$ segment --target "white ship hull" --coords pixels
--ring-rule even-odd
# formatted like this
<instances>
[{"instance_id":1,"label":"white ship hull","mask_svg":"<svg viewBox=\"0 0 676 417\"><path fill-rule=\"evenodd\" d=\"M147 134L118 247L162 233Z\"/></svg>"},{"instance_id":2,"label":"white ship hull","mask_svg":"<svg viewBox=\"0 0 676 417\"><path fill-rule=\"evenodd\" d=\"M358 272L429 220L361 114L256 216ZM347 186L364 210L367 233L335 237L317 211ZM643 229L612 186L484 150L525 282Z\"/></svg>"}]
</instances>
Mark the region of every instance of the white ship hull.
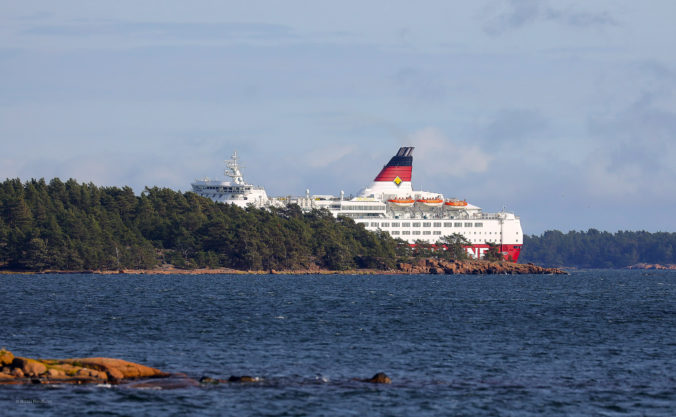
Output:
<instances>
[{"instance_id":1,"label":"white ship hull","mask_svg":"<svg viewBox=\"0 0 676 417\"><path fill-rule=\"evenodd\" d=\"M507 212L485 213L478 207L463 201L463 206L440 204L394 204L390 200L444 200L443 194L413 190L411 186L412 158L411 153L414 148L401 148L388 164L383 168L370 187L362 191L359 197L349 199L324 195L320 197L307 195L292 201L305 210L326 209L336 216L343 216L351 218L371 231L383 231L410 244L421 242L435 244L443 237L455 234L462 235L470 244L466 248L469 255L480 259L490 245L496 245L508 260L517 261L523 241L522 230L519 217Z\"/></svg>"}]
</instances>

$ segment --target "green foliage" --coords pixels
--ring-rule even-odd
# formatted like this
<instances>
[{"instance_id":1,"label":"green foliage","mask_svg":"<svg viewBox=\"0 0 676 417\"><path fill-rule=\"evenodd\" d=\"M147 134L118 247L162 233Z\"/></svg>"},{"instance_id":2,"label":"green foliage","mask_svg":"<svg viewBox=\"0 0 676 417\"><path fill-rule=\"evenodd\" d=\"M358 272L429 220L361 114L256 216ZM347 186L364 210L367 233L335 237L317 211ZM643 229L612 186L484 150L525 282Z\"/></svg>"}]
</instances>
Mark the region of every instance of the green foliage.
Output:
<instances>
[{"instance_id":1,"label":"green foliage","mask_svg":"<svg viewBox=\"0 0 676 417\"><path fill-rule=\"evenodd\" d=\"M437 246L446 247L445 251L439 253L440 257L451 260L467 260L469 257L465 249L466 246L472 246L471 242L461 234L455 233L454 234L442 237L437 243Z\"/></svg>"},{"instance_id":2,"label":"green foliage","mask_svg":"<svg viewBox=\"0 0 676 417\"><path fill-rule=\"evenodd\" d=\"M412 256L416 258L424 258L433 257L437 251L436 246L425 241L419 239L415 241L414 245L411 249Z\"/></svg>"},{"instance_id":3,"label":"green foliage","mask_svg":"<svg viewBox=\"0 0 676 417\"><path fill-rule=\"evenodd\" d=\"M489 249L483 254L483 259L487 261L499 262L504 260L504 256L500 251L500 246L496 244L488 242Z\"/></svg>"},{"instance_id":4,"label":"green foliage","mask_svg":"<svg viewBox=\"0 0 676 417\"><path fill-rule=\"evenodd\" d=\"M189 192L181 193L162 188L147 188L137 197L131 188L99 187L89 184L79 184L74 180L32 180L23 184L19 179L8 179L0 184L0 268L38 271L48 269L73 270L94 269L115 270L125 268L151 268L163 263L170 263L182 268L221 267L254 270L285 269L302 269L315 266L336 270L355 268L391 268L395 264L397 244L386 232L368 232L349 218L335 218L327 211L302 212L298 206L262 210L217 203Z\"/></svg>"},{"instance_id":5,"label":"green foliage","mask_svg":"<svg viewBox=\"0 0 676 417\"><path fill-rule=\"evenodd\" d=\"M565 234L559 231L548 231L539 236L524 235L524 243L520 258L521 262L531 262L551 266L563 266L583 268L619 268L642 262L647 263L654 263L671 264L676 263L676 233L667 233L663 232L653 233L642 231L633 232L629 231L620 231L616 233L600 232L594 228L587 231L571 231Z\"/></svg>"}]
</instances>

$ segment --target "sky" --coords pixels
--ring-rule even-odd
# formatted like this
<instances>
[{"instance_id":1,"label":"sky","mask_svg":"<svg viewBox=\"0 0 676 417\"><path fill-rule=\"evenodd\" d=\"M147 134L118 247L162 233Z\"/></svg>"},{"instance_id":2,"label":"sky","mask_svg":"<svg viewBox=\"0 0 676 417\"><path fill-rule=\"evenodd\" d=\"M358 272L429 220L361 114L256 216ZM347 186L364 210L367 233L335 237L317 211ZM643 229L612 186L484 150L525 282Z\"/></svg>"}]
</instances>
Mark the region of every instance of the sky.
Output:
<instances>
[{"instance_id":1,"label":"sky","mask_svg":"<svg viewBox=\"0 0 676 417\"><path fill-rule=\"evenodd\" d=\"M640 230L676 232L676 1L601 0L591 1L542 0L412 1L136 1L0 1L0 178L70 178L103 186L132 186L138 194L148 185L188 191L194 178L223 178L224 160L237 150L247 182L265 186L269 195L337 194L355 194L369 183L400 146L414 146L413 187L467 200L490 213L504 208L520 216L525 234L539 234L547 230Z\"/></svg>"}]
</instances>

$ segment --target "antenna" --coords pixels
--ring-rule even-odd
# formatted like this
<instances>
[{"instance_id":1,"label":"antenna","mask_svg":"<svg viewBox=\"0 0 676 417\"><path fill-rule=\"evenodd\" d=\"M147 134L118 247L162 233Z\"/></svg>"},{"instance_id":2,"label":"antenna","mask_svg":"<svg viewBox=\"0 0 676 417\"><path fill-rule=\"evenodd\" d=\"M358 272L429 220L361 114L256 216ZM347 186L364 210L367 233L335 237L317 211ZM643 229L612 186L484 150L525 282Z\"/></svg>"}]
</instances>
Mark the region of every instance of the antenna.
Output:
<instances>
[{"instance_id":1,"label":"antenna","mask_svg":"<svg viewBox=\"0 0 676 417\"><path fill-rule=\"evenodd\" d=\"M239 164L238 163L238 158L236 150L232 156L230 160L226 160L226 165L227 169L225 171L225 175L231 177L234 183L239 185L244 184L244 181L241 173Z\"/></svg>"}]
</instances>

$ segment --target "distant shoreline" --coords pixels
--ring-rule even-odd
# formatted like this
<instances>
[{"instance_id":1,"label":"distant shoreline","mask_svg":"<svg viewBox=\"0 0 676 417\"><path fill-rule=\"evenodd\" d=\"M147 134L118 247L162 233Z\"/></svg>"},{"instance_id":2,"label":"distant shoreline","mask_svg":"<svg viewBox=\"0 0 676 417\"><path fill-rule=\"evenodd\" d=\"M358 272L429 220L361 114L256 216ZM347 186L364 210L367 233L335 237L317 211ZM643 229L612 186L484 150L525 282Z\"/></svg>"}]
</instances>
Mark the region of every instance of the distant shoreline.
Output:
<instances>
[{"instance_id":1,"label":"distant shoreline","mask_svg":"<svg viewBox=\"0 0 676 417\"><path fill-rule=\"evenodd\" d=\"M25 274L29 275L46 274L80 274L113 275L125 274L140 275L215 275L219 274L242 275L264 275L268 274L279 275L404 275L433 274L442 275L467 274L568 274L561 268L547 268L531 264L521 264L506 262L492 262L479 260L447 261L431 258L424 258L412 263L400 263L396 269L364 269L332 270L316 268L285 270L240 270L228 268L181 269L168 264L158 268L142 269L96 270L54 270L32 271L0 271L0 274Z\"/></svg>"},{"instance_id":2,"label":"distant shoreline","mask_svg":"<svg viewBox=\"0 0 676 417\"><path fill-rule=\"evenodd\" d=\"M156 268L144 269L98 270L49 270L37 271L15 270L0 270L0 275L19 275L72 274L113 275L127 274L132 275L261 275L385 275L409 275L437 273L428 271L410 272L400 269L390 269L386 270L372 269L333 270L323 269L275 270L240 270L229 268L208 268L184 269L171 266L165 266ZM542 267L530 264L511 264L515 265L525 265L529 267L541 268L543 270L535 273L532 269L527 272L520 271L500 272L492 270L488 272L454 272L458 274L538 274L563 273L580 269L576 267ZM600 268L603 269L626 270L676 270L676 264L657 264L640 263L620 268ZM456 261L460 263L467 262L481 262L492 263L485 261ZM446 272L437 272L442 275Z\"/></svg>"}]
</instances>

